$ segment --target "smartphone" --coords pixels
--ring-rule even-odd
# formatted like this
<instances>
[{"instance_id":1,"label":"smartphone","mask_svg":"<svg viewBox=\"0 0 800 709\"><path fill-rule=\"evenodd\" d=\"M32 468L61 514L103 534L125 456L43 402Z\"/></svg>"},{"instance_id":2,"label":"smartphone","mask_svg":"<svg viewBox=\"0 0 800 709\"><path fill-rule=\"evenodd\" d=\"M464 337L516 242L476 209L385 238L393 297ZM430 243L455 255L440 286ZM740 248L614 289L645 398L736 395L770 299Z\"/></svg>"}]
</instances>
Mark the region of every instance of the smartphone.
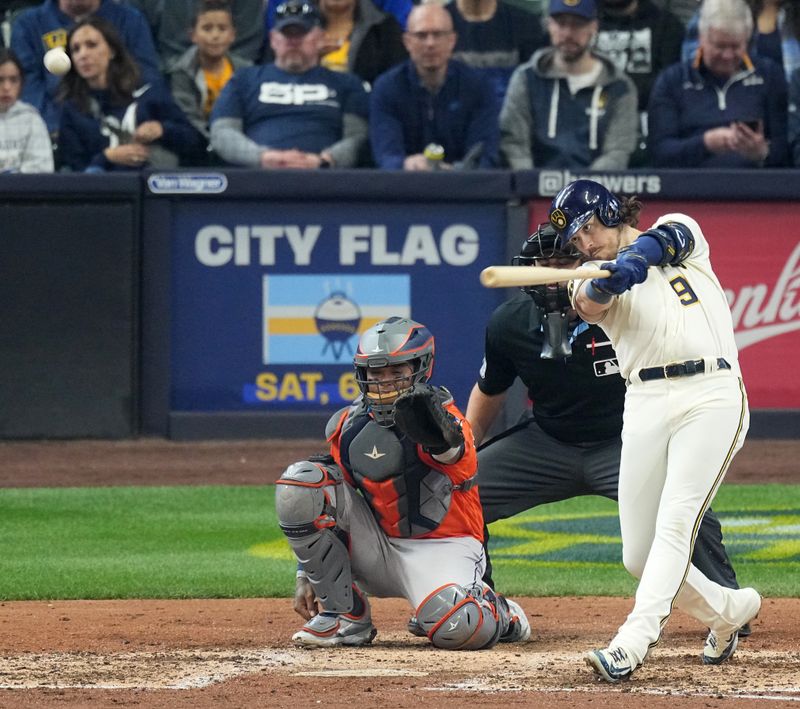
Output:
<instances>
[{"instance_id":1,"label":"smartphone","mask_svg":"<svg viewBox=\"0 0 800 709\"><path fill-rule=\"evenodd\" d=\"M761 125L761 121L757 119L758 120L745 120L741 122L747 126L752 130L756 132L760 131Z\"/></svg>"}]
</instances>

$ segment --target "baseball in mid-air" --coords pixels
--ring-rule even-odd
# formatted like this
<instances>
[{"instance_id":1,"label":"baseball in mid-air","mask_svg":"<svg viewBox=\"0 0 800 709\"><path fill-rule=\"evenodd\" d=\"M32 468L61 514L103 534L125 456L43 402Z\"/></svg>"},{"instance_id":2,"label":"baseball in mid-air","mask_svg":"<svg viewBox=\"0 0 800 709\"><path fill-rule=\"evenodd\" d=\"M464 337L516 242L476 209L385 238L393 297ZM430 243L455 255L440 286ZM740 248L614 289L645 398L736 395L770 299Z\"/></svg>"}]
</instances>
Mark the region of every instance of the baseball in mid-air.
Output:
<instances>
[{"instance_id":1,"label":"baseball in mid-air","mask_svg":"<svg viewBox=\"0 0 800 709\"><path fill-rule=\"evenodd\" d=\"M61 76L67 73L71 67L71 61L65 50L59 46L46 52L43 58L43 62L46 69L54 75Z\"/></svg>"}]
</instances>

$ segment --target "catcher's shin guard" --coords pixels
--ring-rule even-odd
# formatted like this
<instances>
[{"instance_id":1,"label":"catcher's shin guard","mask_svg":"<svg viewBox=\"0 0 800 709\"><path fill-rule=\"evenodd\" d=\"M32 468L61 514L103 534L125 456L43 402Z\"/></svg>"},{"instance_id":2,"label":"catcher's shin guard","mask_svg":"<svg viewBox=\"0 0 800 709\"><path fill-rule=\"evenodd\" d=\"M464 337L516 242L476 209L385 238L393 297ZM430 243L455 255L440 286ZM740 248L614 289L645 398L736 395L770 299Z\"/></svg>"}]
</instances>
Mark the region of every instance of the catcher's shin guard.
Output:
<instances>
[{"instance_id":1,"label":"catcher's shin guard","mask_svg":"<svg viewBox=\"0 0 800 709\"><path fill-rule=\"evenodd\" d=\"M446 649L473 650L489 648L496 644L508 627L508 619L505 614L498 611L493 592L481 583L469 588L454 584L448 584L431 593L419 606L416 612L417 621L435 647Z\"/></svg>"},{"instance_id":2,"label":"catcher's shin guard","mask_svg":"<svg viewBox=\"0 0 800 709\"><path fill-rule=\"evenodd\" d=\"M276 507L279 523L310 582L324 610L337 613L349 613L353 607L351 563L347 547L341 538L347 536L336 527L336 495L341 489L342 473L336 464L302 461L289 466L277 483L276 492Z\"/></svg>"}]
</instances>

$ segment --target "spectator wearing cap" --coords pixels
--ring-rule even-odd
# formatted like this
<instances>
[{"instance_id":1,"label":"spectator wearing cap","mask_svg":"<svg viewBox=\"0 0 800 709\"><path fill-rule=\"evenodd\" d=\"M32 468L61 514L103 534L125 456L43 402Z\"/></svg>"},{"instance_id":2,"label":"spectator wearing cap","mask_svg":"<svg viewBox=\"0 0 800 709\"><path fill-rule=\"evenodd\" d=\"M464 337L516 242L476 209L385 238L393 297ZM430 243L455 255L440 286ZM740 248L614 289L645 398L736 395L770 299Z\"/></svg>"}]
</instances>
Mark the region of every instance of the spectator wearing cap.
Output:
<instances>
[{"instance_id":1,"label":"spectator wearing cap","mask_svg":"<svg viewBox=\"0 0 800 709\"><path fill-rule=\"evenodd\" d=\"M235 165L275 169L286 168L314 169L328 167L353 167L366 140L368 104L367 94L358 78L347 72L334 72L318 65L322 34L320 16L314 6L300 0L288 0L280 8L275 26L270 32L270 44L275 56L274 63L249 67L236 72L224 88L211 113L211 146L225 162Z\"/></svg>"},{"instance_id":2,"label":"spectator wearing cap","mask_svg":"<svg viewBox=\"0 0 800 709\"><path fill-rule=\"evenodd\" d=\"M745 0L704 0L699 19L700 47L696 57L671 65L659 75L652 90L648 106L649 128L649 151L655 166L674 167L731 168L776 167L785 165L788 160L787 127L787 86L783 68L770 59L750 56L747 51L754 27L752 12Z\"/></svg>"},{"instance_id":3,"label":"spectator wearing cap","mask_svg":"<svg viewBox=\"0 0 800 709\"><path fill-rule=\"evenodd\" d=\"M602 170L625 169L636 144L637 121L637 92L632 80L609 59L592 49L598 29L596 0L550 0L547 25L551 46L538 50L528 62L517 69L512 76L500 116L501 152L512 169L549 168L583 168Z\"/></svg>"},{"instance_id":4,"label":"spectator wearing cap","mask_svg":"<svg viewBox=\"0 0 800 709\"><path fill-rule=\"evenodd\" d=\"M496 162L498 141L496 100L492 85L486 77L469 67L451 58L456 39L450 14L439 4L423 4L415 7L410 14L404 40L410 59L382 74L375 82L370 100L370 136L374 160L378 167L386 169L425 170L432 168L424 154L425 147L432 143L444 148L443 167L492 167Z\"/></svg>"},{"instance_id":5,"label":"spectator wearing cap","mask_svg":"<svg viewBox=\"0 0 800 709\"><path fill-rule=\"evenodd\" d=\"M164 82L159 67L159 61L150 30L144 17L137 9L113 0L46 0L37 7L31 8L16 17L12 29L11 46L23 66L25 77L22 99L36 108L44 119L50 132L55 135L59 127L61 107L55 100L60 78L47 72L43 65L44 53L55 47L66 47L67 32L78 22L91 15L96 15L110 22L119 34L126 48L132 55L145 82L156 84Z\"/></svg>"}]
</instances>

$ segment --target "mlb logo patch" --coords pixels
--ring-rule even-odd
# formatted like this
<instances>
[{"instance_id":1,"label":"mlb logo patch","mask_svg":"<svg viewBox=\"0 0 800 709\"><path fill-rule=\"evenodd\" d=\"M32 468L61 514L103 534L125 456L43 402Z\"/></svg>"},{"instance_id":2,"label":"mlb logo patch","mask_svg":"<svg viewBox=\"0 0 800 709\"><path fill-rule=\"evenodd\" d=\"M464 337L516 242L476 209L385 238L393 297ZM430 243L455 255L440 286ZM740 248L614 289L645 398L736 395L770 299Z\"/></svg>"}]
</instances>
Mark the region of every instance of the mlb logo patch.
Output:
<instances>
[{"instance_id":1,"label":"mlb logo patch","mask_svg":"<svg viewBox=\"0 0 800 709\"><path fill-rule=\"evenodd\" d=\"M617 359L615 358L595 361L593 364L596 377L601 377L615 375L619 375L620 371Z\"/></svg>"}]
</instances>

